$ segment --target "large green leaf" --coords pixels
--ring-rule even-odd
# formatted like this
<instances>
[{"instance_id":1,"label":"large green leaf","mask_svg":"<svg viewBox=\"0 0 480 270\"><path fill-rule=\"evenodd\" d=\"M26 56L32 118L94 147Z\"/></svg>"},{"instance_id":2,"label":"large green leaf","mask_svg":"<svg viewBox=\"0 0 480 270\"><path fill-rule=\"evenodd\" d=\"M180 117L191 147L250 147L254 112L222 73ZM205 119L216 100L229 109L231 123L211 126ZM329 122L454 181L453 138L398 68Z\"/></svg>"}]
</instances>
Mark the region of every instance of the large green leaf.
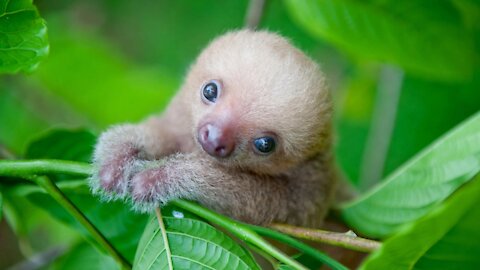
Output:
<instances>
[{"instance_id":1,"label":"large green leaf","mask_svg":"<svg viewBox=\"0 0 480 270\"><path fill-rule=\"evenodd\" d=\"M463 187L443 204L421 219L405 227L397 234L383 243L380 249L375 252L364 262L362 269L395 269L479 269L480 263L480 232L479 228L480 212L480 174L473 181Z\"/></svg>"},{"instance_id":2,"label":"large green leaf","mask_svg":"<svg viewBox=\"0 0 480 270\"><path fill-rule=\"evenodd\" d=\"M469 180L480 171L480 112L447 134L395 172L376 188L364 195L359 199L344 207L343 215L348 224L360 232L371 237L384 237L389 235L401 225L417 219L423 216L434 208L463 184Z\"/></svg>"},{"instance_id":3,"label":"large green leaf","mask_svg":"<svg viewBox=\"0 0 480 270\"><path fill-rule=\"evenodd\" d=\"M168 241L165 241L159 228L158 222L156 218L152 218L145 229L144 233L138 247L135 257L133 269L149 270L158 269L169 269L167 258L167 249L170 249L173 269L260 269L249 252L244 249L237 243L222 232L212 226L192 215L174 208L166 208L162 210Z\"/></svg>"},{"instance_id":4,"label":"large green leaf","mask_svg":"<svg viewBox=\"0 0 480 270\"><path fill-rule=\"evenodd\" d=\"M15 73L19 71L32 71L48 53L47 27L44 21L39 15L31 0L0 0L0 73Z\"/></svg>"},{"instance_id":5,"label":"large green leaf","mask_svg":"<svg viewBox=\"0 0 480 270\"><path fill-rule=\"evenodd\" d=\"M305 1L285 0L287 6L297 21L311 33L322 40L326 40L354 55L370 59L398 64L407 70L438 79L461 79L470 77L476 56L473 40L474 34L465 26L460 14L450 1L438 1L434 0L420 1L409 0L405 1L395 1L391 0L383 1L375 0L365 1L343 0L331 1L327 0Z\"/></svg>"}]
</instances>

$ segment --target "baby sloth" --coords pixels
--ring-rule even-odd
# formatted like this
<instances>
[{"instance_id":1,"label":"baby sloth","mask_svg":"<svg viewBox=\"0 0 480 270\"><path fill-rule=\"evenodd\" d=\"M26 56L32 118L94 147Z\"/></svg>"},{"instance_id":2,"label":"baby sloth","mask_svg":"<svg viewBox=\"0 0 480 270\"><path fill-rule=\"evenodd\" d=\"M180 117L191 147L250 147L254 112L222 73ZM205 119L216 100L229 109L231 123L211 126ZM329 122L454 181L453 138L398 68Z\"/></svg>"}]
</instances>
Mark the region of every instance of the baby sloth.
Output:
<instances>
[{"instance_id":1,"label":"baby sloth","mask_svg":"<svg viewBox=\"0 0 480 270\"><path fill-rule=\"evenodd\" d=\"M148 211L173 199L182 198L196 201L207 207L244 222L264 225L275 222L314 227L320 225L331 203L335 188L336 174L332 149L332 106L329 94L325 86L323 74L315 63L281 36L263 31L242 30L228 33L214 40L200 55L191 68L181 89L161 116L154 116L139 124L116 125L101 135L94 154L96 172L91 181L92 189L109 199L131 199L135 210Z\"/></svg>"}]
</instances>

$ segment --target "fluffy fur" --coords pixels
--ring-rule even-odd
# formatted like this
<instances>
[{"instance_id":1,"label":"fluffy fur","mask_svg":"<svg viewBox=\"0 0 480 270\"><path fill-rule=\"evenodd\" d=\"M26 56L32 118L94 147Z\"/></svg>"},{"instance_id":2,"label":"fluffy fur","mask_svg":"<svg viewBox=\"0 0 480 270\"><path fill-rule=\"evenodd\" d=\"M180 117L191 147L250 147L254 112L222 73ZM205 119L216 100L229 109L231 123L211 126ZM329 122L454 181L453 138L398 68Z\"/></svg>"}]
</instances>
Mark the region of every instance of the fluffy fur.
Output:
<instances>
[{"instance_id":1,"label":"fluffy fur","mask_svg":"<svg viewBox=\"0 0 480 270\"><path fill-rule=\"evenodd\" d=\"M109 199L130 199L137 210L147 211L172 199L181 198L190 199L237 219L254 224L267 224L274 221L306 226L319 226L331 203L337 178L333 163L331 118L332 106L322 73L316 64L282 37L276 34L262 31L243 30L228 33L214 40L200 55L189 71L184 84L167 109L161 116L152 117L139 124L126 124L113 127L101 135L94 154L94 161L97 171L91 181L91 189ZM203 124L212 121L231 128L235 143L235 148L231 155L225 158L214 157L207 154L198 142L198 130ZM275 133L278 139L275 151L269 155L260 155L253 150L252 141L255 137L267 133ZM220 81L222 90L216 103L206 104L201 97L201 87L208 81L213 79Z\"/></svg>"}]
</instances>

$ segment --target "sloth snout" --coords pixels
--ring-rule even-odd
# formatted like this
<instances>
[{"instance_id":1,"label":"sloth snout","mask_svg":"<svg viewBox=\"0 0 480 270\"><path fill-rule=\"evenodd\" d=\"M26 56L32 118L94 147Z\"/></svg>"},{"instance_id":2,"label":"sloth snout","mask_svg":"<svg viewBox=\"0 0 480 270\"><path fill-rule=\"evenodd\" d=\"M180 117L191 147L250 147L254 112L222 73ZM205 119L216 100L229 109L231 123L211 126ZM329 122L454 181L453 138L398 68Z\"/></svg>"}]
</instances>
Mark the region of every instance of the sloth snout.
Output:
<instances>
[{"instance_id":1,"label":"sloth snout","mask_svg":"<svg viewBox=\"0 0 480 270\"><path fill-rule=\"evenodd\" d=\"M235 147L234 135L232 132L232 130L227 127L218 124L212 123L207 123L198 128L198 134L197 138L202 147L205 152L214 157L225 158L229 156L233 151Z\"/></svg>"}]
</instances>

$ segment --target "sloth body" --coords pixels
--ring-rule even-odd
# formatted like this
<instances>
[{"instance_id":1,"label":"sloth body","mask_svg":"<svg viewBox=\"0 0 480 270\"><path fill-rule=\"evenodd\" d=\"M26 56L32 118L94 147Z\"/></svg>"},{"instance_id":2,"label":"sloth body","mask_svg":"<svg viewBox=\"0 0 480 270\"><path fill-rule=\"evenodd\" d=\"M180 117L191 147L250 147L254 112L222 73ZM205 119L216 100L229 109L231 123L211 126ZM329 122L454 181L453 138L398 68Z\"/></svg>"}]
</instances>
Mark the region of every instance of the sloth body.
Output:
<instances>
[{"instance_id":1,"label":"sloth body","mask_svg":"<svg viewBox=\"0 0 480 270\"><path fill-rule=\"evenodd\" d=\"M92 190L110 199L131 199L135 210L148 211L173 199L182 198L196 201L212 209L244 222L264 225L274 222L316 227L320 225L332 201L336 182L336 174L332 150L331 103L329 94L325 86L323 75L316 64L282 37L270 32L243 30L228 33L214 40L200 55L191 68L182 87L162 115L152 117L141 123L114 126L102 134L96 147L94 157L96 172L91 181Z\"/></svg>"}]
</instances>

